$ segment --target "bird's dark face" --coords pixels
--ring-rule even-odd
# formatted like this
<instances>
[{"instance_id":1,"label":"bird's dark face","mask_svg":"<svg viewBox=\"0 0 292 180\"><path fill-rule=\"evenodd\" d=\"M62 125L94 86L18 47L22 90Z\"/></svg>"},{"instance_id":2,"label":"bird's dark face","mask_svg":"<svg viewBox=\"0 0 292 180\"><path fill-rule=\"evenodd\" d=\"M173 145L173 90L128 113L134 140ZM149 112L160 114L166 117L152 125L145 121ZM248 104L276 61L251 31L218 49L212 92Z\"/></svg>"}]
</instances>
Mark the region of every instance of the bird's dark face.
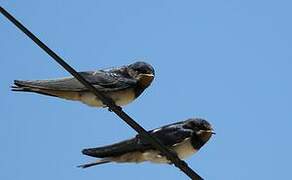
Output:
<instances>
[{"instance_id":1,"label":"bird's dark face","mask_svg":"<svg viewBox=\"0 0 292 180\"><path fill-rule=\"evenodd\" d=\"M145 62L136 62L134 63L129 65L128 68L128 73L134 78L138 80L141 85L146 87L149 86L154 78L155 72L153 67L149 64Z\"/></svg>"},{"instance_id":2,"label":"bird's dark face","mask_svg":"<svg viewBox=\"0 0 292 180\"><path fill-rule=\"evenodd\" d=\"M155 74L154 68L149 64L145 62L140 61L129 65L128 67L132 70L135 71L131 73L136 73L136 77L138 75L142 75L140 74L145 75L154 76Z\"/></svg>"},{"instance_id":3,"label":"bird's dark face","mask_svg":"<svg viewBox=\"0 0 292 180\"><path fill-rule=\"evenodd\" d=\"M188 129L192 129L197 136L202 140L207 142L212 135L212 134L216 134L215 133L210 123L207 121L203 119L195 118L197 119L191 119L187 120L186 126L185 124L184 127Z\"/></svg>"}]
</instances>

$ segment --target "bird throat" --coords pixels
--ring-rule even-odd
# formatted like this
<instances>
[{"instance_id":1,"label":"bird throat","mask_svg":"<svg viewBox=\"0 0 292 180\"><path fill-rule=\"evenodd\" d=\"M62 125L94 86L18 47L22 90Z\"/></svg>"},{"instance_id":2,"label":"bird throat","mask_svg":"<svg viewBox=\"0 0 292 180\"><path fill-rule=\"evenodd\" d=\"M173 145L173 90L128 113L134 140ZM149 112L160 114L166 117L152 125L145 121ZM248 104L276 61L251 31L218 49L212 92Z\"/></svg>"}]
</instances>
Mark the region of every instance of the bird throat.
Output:
<instances>
[{"instance_id":1,"label":"bird throat","mask_svg":"<svg viewBox=\"0 0 292 180\"><path fill-rule=\"evenodd\" d=\"M137 98L149 85L150 85L154 78L153 76L143 75L139 75L137 87L135 89L135 94Z\"/></svg>"},{"instance_id":2,"label":"bird throat","mask_svg":"<svg viewBox=\"0 0 292 180\"><path fill-rule=\"evenodd\" d=\"M208 132L204 132L198 135L196 134L193 135L191 139L191 143L194 148L198 150L199 149L209 140L212 134Z\"/></svg>"},{"instance_id":3,"label":"bird throat","mask_svg":"<svg viewBox=\"0 0 292 180\"><path fill-rule=\"evenodd\" d=\"M138 83L139 85L140 86L144 88L148 87L150 85L154 78L153 76L145 75L141 74L143 75L139 75Z\"/></svg>"}]
</instances>

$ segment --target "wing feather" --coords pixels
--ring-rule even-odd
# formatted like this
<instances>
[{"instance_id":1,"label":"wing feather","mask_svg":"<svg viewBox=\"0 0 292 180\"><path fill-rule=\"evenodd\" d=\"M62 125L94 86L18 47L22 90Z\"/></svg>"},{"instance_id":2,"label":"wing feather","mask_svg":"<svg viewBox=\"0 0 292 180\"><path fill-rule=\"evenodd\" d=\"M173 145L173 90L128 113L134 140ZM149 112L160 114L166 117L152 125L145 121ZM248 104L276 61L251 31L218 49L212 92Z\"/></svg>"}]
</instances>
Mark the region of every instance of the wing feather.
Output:
<instances>
[{"instance_id":1,"label":"wing feather","mask_svg":"<svg viewBox=\"0 0 292 180\"><path fill-rule=\"evenodd\" d=\"M100 71L90 71L86 72L80 72L81 77L82 76L99 90L105 92L125 89L129 87L135 86L138 82L134 79L130 78L126 78L120 75L116 75L116 74L110 72ZM83 91L87 90L76 78L70 77L66 77L64 78L49 80L43 80L27 81L23 81L15 80L14 84L15 82L16 87L13 87L16 91L18 87L19 88L36 88L49 90L68 91Z\"/></svg>"},{"instance_id":2,"label":"wing feather","mask_svg":"<svg viewBox=\"0 0 292 180\"><path fill-rule=\"evenodd\" d=\"M143 151L151 149L154 149L151 144L144 140L141 136L137 135L135 138L127 140L114 144L106 146L95 148L93 148L85 149L81 152L86 155L100 158L111 157L122 155L126 153L137 151L143 152ZM181 125L170 125L172 126L167 126L149 131L153 136L157 138L165 145L169 147L178 143L181 142L187 138L191 137L192 133L193 132L188 130L182 129Z\"/></svg>"}]
</instances>

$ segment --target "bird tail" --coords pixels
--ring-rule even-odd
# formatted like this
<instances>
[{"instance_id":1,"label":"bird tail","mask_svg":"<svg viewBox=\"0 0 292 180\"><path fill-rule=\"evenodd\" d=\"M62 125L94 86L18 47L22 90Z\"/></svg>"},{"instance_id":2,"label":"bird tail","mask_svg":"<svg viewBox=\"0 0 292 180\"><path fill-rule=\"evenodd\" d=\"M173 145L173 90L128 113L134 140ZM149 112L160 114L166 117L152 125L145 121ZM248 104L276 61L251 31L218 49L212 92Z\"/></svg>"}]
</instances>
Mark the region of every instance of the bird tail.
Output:
<instances>
[{"instance_id":1,"label":"bird tail","mask_svg":"<svg viewBox=\"0 0 292 180\"><path fill-rule=\"evenodd\" d=\"M20 91L31 92L35 91L31 88L34 88L30 85L31 84L25 81L15 80L14 81L14 85L10 87L13 88L10 90L15 91Z\"/></svg>"},{"instance_id":2,"label":"bird tail","mask_svg":"<svg viewBox=\"0 0 292 180\"><path fill-rule=\"evenodd\" d=\"M14 84L15 85L11 86L11 90L13 91L28 92L33 92L45 95L53 96L57 96L51 93L49 93L49 91L36 86L33 82L34 81L26 81L14 80Z\"/></svg>"},{"instance_id":3,"label":"bird tail","mask_svg":"<svg viewBox=\"0 0 292 180\"><path fill-rule=\"evenodd\" d=\"M78 166L76 167L82 168L86 168L91 167L97 165L108 163L112 162L111 161L107 159L100 159L95 162L84 164Z\"/></svg>"}]
</instances>

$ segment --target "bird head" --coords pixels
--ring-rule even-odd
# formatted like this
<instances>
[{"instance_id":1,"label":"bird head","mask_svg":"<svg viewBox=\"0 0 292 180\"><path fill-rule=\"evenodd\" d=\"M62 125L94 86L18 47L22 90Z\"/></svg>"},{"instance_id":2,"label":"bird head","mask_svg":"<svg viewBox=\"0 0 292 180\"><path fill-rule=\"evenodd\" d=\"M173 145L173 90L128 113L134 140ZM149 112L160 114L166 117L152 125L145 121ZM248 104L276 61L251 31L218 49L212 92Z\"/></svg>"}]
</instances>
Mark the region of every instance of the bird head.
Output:
<instances>
[{"instance_id":1,"label":"bird head","mask_svg":"<svg viewBox=\"0 0 292 180\"><path fill-rule=\"evenodd\" d=\"M145 62L139 61L132 64L128 65L128 71L129 75L137 80L141 86L146 87L150 85L154 78L155 74L154 68L149 64Z\"/></svg>"},{"instance_id":2,"label":"bird head","mask_svg":"<svg viewBox=\"0 0 292 180\"><path fill-rule=\"evenodd\" d=\"M207 121L203 119L197 118L193 119L190 119L185 122L187 122L184 126L185 128L193 130L195 135L200 139L205 142L207 142L213 134L216 134L213 129L210 123Z\"/></svg>"}]
</instances>

